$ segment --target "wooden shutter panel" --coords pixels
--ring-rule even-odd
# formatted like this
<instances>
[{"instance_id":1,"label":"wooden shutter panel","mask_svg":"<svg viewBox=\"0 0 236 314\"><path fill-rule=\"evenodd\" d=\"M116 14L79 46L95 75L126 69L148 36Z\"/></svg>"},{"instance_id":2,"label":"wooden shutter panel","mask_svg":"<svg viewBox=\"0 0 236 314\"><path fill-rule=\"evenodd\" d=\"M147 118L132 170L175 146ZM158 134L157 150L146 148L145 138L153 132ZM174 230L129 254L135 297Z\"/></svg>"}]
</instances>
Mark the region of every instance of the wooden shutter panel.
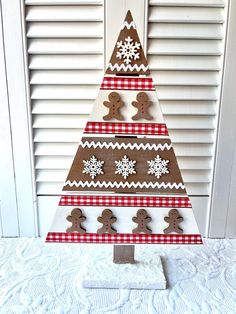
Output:
<instances>
[{"instance_id":1,"label":"wooden shutter panel","mask_svg":"<svg viewBox=\"0 0 236 314\"><path fill-rule=\"evenodd\" d=\"M96 97L97 91L103 75L104 67L103 26L103 15L104 9L102 0L88 1L45 1L26 0L26 16L28 48L33 129L37 195L60 195L62 185L75 153L82 132Z\"/></svg>"},{"instance_id":2,"label":"wooden shutter panel","mask_svg":"<svg viewBox=\"0 0 236 314\"><path fill-rule=\"evenodd\" d=\"M221 85L226 24L227 12L226 2L222 0L211 1L201 0L177 0L173 1L161 0L149 0L148 27L148 53L149 63L156 86L157 91L174 146L188 193L192 196L208 196L211 192L211 184L213 171L217 128Z\"/></svg>"}]
</instances>

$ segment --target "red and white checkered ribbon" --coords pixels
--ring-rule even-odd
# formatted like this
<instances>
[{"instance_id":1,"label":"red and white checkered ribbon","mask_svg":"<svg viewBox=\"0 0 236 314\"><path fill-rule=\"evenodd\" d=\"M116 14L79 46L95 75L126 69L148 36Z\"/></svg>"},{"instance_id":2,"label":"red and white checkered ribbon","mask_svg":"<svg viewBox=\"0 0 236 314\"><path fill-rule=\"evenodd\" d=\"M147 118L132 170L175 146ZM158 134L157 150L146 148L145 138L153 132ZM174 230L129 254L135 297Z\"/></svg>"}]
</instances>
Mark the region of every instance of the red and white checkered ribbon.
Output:
<instances>
[{"instance_id":1,"label":"red and white checkered ribbon","mask_svg":"<svg viewBox=\"0 0 236 314\"><path fill-rule=\"evenodd\" d=\"M121 123L99 122L88 122L84 130L84 133L96 133L117 134L134 134L155 135L168 135L168 131L166 125L167 124L149 123Z\"/></svg>"},{"instance_id":2,"label":"red and white checkered ribbon","mask_svg":"<svg viewBox=\"0 0 236 314\"><path fill-rule=\"evenodd\" d=\"M74 233L49 232L46 238L46 242L60 242L93 243L130 243L153 244L203 244L202 239L200 234L181 234L183 235L175 234L116 234L114 235L108 234L84 233L86 234Z\"/></svg>"},{"instance_id":3,"label":"red and white checkered ribbon","mask_svg":"<svg viewBox=\"0 0 236 314\"><path fill-rule=\"evenodd\" d=\"M60 198L59 206L110 206L110 207L114 206L118 207L122 206L123 207L166 207L171 208L169 207L186 208L191 208L191 203L189 197L147 197L139 196L141 197L131 196L99 196L93 195L95 196L85 195L65 195Z\"/></svg>"},{"instance_id":4,"label":"red and white checkered ribbon","mask_svg":"<svg viewBox=\"0 0 236 314\"><path fill-rule=\"evenodd\" d=\"M113 77L104 77L103 81L100 88L102 89L115 90L155 90L154 84L153 83L152 78L148 77L149 78L131 78Z\"/></svg>"}]
</instances>

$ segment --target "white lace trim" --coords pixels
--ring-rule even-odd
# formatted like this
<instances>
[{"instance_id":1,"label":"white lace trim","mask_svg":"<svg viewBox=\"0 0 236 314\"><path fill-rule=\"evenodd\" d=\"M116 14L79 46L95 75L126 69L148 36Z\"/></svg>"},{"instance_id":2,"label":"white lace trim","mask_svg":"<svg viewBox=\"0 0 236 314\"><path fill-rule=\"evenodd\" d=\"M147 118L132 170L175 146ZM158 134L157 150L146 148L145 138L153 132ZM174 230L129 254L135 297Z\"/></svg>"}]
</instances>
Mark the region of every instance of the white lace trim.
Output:
<instances>
[{"instance_id":1,"label":"white lace trim","mask_svg":"<svg viewBox=\"0 0 236 314\"><path fill-rule=\"evenodd\" d=\"M185 189L185 187L183 183L175 183L177 182L172 183L168 182L169 183L161 182L162 183L156 182L145 182L147 181L141 182L121 182L113 181L115 182L107 181L109 182L101 181L96 181L98 182L90 181L73 181L67 180L64 185L65 186L69 185L67 186L74 187L72 186L80 187L84 188L85 187L114 188L161 188L168 189L166 188L173 189Z\"/></svg>"},{"instance_id":2,"label":"white lace trim","mask_svg":"<svg viewBox=\"0 0 236 314\"><path fill-rule=\"evenodd\" d=\"M125 20L121 28L123 31L124 28L131 29L131 28L136 29L136 26L133 20L131 23L129 23L126 21Z\"/></svg>"},{"instance_id":3,"label":"white lace trim","mask_svg":"<svg viewBox=\"0 0 236 314\"><path fill-rule=\"evenodd\" d=\"M108 148L115 149L128 149L132 150L134 149L141 150L139 149L146 150L160 150L164 151L166 148L166 150L170 150L172 148L172 144L165 143L163 144L158 144L152 143L154 144L146 143L139 143L141 144L135 143L122 143L114 142L116 143L110 142L103 142L97 141L99 142L91 141L85 141L80 144L82 148L97 148L104 149L102 148L110 149Z\"/></svg>"},{"instance_id":4,"label":"white lace trim","mask_svg":"<svg viewBox=\"0 0 236 314\"><path fill-rule=\"evenodd\" d=\"M137 65L138 64L130 65L131 64L125 65L123 62L121 65L117 64L117 63L113 65L112 63L109 63L108 66L109 69L113 71L115 70L120 71L122 70L126 72L129 71L135 71L133 70L139 71L141 70L145 72L148 70L148 66L143 65L145 64Z\"/></svg>"}]
</instances>

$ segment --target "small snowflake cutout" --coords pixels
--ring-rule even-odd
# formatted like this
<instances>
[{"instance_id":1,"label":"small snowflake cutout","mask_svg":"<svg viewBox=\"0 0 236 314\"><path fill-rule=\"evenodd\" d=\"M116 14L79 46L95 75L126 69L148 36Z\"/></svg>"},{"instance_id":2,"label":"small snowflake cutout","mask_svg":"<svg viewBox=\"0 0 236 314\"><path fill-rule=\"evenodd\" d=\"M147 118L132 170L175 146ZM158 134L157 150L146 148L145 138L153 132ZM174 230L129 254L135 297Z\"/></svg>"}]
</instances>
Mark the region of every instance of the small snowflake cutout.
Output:
<instances>
[{"instance_id":1,"label":"small snowflake cutout","mask_svg":"<svg viewBox=\"0 0 236 314\"><path fill-rule=\"evenodd\" d=\"M136 174L135 167L136 161L130 160L129 159L125 154L124 156L121 160L117 161L115 161L116 165L116 169L115 174L120 174L125 179L131 174Z\"/></svg>"},{"instance_id":2,"label":"small snowflake cutout","mask_svg":"<svg viewBox=\"0 0 236 314\"><path fill-rule=\"evenodd\" d=\"M140 48L140 43L136 42L133 42L133 40L129 35L125 40L124 42L120 41L121 42L117 42L117 47L119 50L116 55L116 57L120 59L124 59L124 61L127 65L131 63L132 59L136 60L140 58L139 52L137 52Z\"/></svg>"},{"instance_id":3,"label":"small snowflake cutout","mask_svg":"<svg viewBox=\"0 0 236 314\"><path fill-rule=\"evenodd\" d=\"M104 163L104 161L102 161L98 160L95 156L93 156L88 160L83 160L84 166L83 173L89 174L90 175L93 180L97 175L104 174L102 167Z\"/></svg>"},{"instance_id":4,"label":"small snowflake cutout","mask_svg":"<svg viewBox=\"0 0 236 314\"><path fill-rule=\"evenodd\" d=\"M164 174L168 174L169 172L167 165L168 165L169 161L170 160L166 160L162 159L158 154L157 157L154 159L150 161L147 161L147 162L149 165L149 169L148 174L152 174L156 176L158 179Z\"/></svg>"}]
</instances>

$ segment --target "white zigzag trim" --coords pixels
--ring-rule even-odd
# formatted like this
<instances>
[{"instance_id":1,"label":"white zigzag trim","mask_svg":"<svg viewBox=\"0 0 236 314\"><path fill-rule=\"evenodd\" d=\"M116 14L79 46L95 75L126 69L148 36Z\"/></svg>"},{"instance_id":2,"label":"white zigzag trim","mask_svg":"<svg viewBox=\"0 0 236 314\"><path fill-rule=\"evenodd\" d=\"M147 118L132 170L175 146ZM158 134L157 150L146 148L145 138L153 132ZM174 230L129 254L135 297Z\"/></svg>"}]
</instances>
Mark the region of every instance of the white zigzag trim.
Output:
<instances>
[{"instance_id":1,"label":"white zigzag trim","mask_svg":"<svg viewBox=\"0 0 236 314\"><path fill-rule=\"evenodd\" d=\"M126 27L128 29L132 29L130 28L136 29L136 26L133 20L131 23L129 23L126 21L125 20L121 28L122 30Z\"/></svg>"},{"instance_id":2,"label":"white zigzag trim","mask_svg":"<svg viewBox=\"0 0 236 314\"><path fill-rule=\"evenodd\" d=\"M166 149L166 150L170 150L172 146L172 144L164 143L166 144L158 144L152 143L154 144L146 143L148 144L140 143L141 144L135 143L121 143L115 142L117 143L107 142L109 143L105 142L85 141L80 144L82 148L97 148L104 149L102 148L110 149L108 148L117 149L131 149L131 150L135 149L140 150L140 149L147 150L162 150L162 151Z\"/></svg>"},{"instance_id":3,"label":"white zigzag trim","mask_svg":"<svg viewBox=\"0 0 236 314\"><path fill-rule=\"evenodd\" d=\"M168 189L166 188L174 189L172 188L179 189L185 189L185 188L184 184L180 183L173 183L167 182L169 183L161 182L162 183L156 182L145 182L147 181L141 182L121 182L113 181L115 182L107 181L109 182L101 181L96 181L98 182L90 181L75 181L71 182L70 180L67 180L64 185L65 186L69 185L71 187L75 186L84 188L85 187L95 187L103 188L101 187L110 188L161 188Z\"/></svg>"},{"instance_id":4,"label":"white zigzag trim","mask_svg":"<svg viewBox=\"0 0 236 314\"><path fill-rule=\"evenodd\" d=\"M133 66L129 64L127 65L126 66L123 62L121 65L117 64L117 63L113 65L114 64L109 63L108 66L112 71L116 70L118 71L122 70L126 71L130 70L128 71L135 71L133 70L139 71L141 70L146 71L148 70L148 66L146 66L143 64L139 65L135 64Z\"/></svg>"}]
</instances>

